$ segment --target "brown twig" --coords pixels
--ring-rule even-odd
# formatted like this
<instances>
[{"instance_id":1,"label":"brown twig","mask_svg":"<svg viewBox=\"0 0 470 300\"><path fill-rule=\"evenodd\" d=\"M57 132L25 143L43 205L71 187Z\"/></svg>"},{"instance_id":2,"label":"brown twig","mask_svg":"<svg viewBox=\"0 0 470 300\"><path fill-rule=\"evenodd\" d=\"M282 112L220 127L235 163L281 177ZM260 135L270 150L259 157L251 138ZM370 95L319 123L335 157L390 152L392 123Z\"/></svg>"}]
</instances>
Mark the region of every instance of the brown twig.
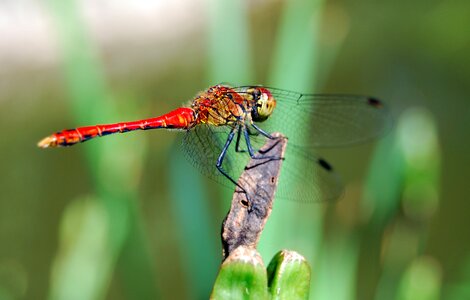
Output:
<instances>
[{"instance_id":1,"label":"brown twig","mask_svg":"<svg viewBox=\"0 0 470 300\"><path fill-rule=\"evenodd\" d=\"M233 196L231 208L224 221L222 227L222 239L224 260L238 247L243 246L255 249L259 240L262 231L271 212L274 199L275 191L277 187L280 170L287 142L287 139L279 133L273 133L274 139L270 139L266 143L256 154L257 158L251 159L238 180L239 185L245 189L245 193L237 187Z\"/></svg>"}]
</instances>

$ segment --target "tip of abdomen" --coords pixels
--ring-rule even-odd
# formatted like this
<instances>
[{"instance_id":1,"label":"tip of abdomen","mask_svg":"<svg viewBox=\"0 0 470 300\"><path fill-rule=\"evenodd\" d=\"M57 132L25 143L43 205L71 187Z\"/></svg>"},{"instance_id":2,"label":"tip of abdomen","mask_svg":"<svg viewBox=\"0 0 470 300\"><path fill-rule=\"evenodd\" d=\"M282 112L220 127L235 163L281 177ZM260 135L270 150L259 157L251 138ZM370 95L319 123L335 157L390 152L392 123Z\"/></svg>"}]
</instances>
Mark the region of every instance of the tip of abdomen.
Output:
<instances>
[{"instance_id":1,"label":"tip of abdomen","mask_svg":"<svg viewBox=\"0 0 470 300\"><path fill-rule=\"evenodd\" d=\"M37 146L41 148L56 147L57 147L57 138L54 134L43 139L37 143Z\"/></svg>"}]
</instances>

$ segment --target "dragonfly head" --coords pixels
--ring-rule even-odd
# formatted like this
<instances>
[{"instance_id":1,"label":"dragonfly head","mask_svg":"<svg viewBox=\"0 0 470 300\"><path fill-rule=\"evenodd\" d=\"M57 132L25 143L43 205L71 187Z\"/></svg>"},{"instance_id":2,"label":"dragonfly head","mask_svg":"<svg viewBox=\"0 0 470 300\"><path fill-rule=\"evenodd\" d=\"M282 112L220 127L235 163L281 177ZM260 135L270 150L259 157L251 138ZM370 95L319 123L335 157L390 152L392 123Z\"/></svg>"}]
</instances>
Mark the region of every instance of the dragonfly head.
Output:
<instances>
[{"instance_id":1,"label":"dragonfly head","mask_svg":"<svg viewBox=\"0 0 470 300\"><path fill-rule=\"evenodd\" d=\"M260 122L265 121L272 114L274 109L276 105L276 101L273 97L271 93L268 89L261 87L254 87L247 90L247 92L255 103L253 106L251 114L253 121Z\"/></svg>"}]
</instances>

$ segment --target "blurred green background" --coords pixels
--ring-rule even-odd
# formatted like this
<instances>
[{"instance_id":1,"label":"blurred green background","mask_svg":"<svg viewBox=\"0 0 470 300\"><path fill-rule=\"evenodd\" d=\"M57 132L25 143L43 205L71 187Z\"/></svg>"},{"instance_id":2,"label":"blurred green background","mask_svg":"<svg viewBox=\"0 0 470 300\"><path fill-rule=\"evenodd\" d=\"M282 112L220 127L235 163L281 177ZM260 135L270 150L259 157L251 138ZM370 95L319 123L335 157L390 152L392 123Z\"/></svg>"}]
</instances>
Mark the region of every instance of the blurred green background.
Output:
<instances>
[{"instance_id":1,"label":"blurred green background","mask_svg":"<svg viewBox=\"0 0 470 300\"><path fill-rule=\"evenodd\" d=\"M186 103L198 92L215 83L262 84L306 92L352 93L374 95L386 101L395 120L394 130L376 143L319 151L334 165L346 182L346 194L338 203L306 205L277 201L258 248L266 264L279 249L288 248L304 254L312 266L311 299L470 299L469 183L470 149L470 1L329 1L238 1L234 0L154 1L21 0L0 2L0 167L0 299L208 299L221 260L220 227L232 196L198 174L176 150L177 132L155 130L108 137L67 149L41 150L35 147L38 140L54 131L84 125L153 117Z\"/></svg>"}]
</instances>

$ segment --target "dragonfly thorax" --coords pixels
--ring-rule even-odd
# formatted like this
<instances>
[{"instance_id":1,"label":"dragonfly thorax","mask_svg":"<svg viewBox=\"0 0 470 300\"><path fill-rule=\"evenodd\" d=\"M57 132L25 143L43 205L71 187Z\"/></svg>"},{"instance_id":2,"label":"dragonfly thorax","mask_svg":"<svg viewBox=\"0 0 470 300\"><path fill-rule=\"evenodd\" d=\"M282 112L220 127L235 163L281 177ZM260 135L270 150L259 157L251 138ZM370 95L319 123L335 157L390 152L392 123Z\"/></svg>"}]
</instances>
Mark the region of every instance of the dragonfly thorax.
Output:
<instances>
[{"instance_id":1,"label":"dragonfly thorax","mask_svg":"<svg viewBox=\"0 0 470 300\"><path fill-rule=\"evenodd\" d=\"M247 104L244 98L230 88L225 86L217 85L202 93L194 99L191 105L192 109L196 112L197 118L196 123L202 123L217 126L231 125L245 119L246 115L246 111L250 111L252 107L247 107Z\"/></svg>"}]
</instances>

